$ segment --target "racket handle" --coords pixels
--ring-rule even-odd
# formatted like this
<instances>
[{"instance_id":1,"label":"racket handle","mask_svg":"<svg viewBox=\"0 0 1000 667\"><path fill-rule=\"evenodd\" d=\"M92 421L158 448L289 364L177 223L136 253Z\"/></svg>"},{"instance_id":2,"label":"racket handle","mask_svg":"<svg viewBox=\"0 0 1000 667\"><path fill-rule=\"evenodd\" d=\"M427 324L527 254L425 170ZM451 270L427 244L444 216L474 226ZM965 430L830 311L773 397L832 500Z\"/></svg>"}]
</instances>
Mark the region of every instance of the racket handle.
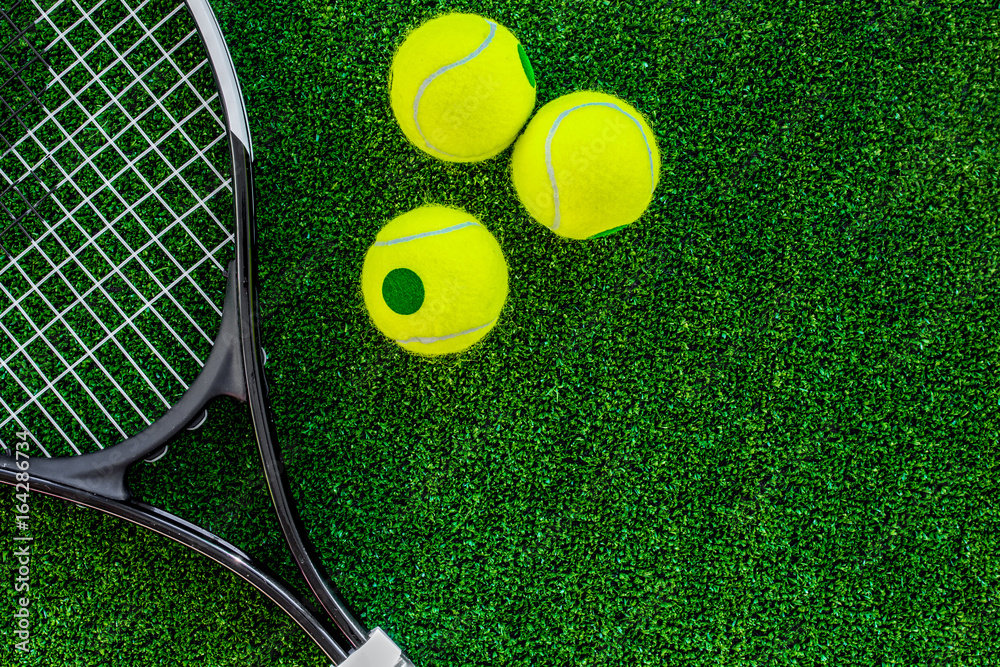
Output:
<instances>
[{"instance_id":1,"label":"racket handle","mask_svg":"<svg viewBox=\"0 0 1000 667\"><path fill-rule=\"evenodd\" d=\"M356 650L350 654L344 662L340 663L340 667L414 667L412 662L403 654L401 650L388 636L381 628L376 627L370 634L366 642Z\"/></svg>"}]
</instances>

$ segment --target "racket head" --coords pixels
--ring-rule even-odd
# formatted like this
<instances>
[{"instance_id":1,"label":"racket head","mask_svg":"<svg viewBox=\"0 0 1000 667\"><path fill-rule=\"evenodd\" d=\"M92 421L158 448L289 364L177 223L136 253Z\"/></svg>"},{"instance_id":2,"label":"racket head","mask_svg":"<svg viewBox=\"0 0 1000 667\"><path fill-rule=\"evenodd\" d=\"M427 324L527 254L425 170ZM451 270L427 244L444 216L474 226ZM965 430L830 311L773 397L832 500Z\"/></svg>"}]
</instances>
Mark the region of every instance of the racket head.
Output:
<instances>
[{"instance_id":1,"label":"racket head","mask_svg":"<svg viewBox=\"0 0 1000 667\"><path fill-rule=\"evenodd\" d=\"M0 62L4 75L0 89L0 239L0 456L9 456L22 435L30 441L34 475L125 500L124 469L161 448L201 414L208 400L222 394L248 400L248 376L253 378L255 426L270 432L266 398L257 357L252 254L254 232L249 127L239 83L215 16L206 0L20 1L0 16Z\"/></svg>"}]
</instances>

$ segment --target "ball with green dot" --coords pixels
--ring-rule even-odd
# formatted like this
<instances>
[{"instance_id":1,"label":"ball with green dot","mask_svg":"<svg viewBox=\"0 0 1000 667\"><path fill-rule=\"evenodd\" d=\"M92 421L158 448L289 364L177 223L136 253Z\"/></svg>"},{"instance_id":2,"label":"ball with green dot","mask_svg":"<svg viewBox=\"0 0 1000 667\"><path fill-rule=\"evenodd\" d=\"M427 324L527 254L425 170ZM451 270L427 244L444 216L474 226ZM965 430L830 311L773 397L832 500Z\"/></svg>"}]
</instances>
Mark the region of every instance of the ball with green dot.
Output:
<instances>
[{"instance_id":1,"label":"ball with green dot","mask_svg":"<svg viewBox=\"0 0 1000 667\"><path fill-rule=\"evenodd\" d=\"M376 328L408 352L424 356L435 356L462 352L484 338L494 327L505 303L508 289L507 265L498 241L479 220L464 210L437 205L426 205L397 216L380 229L364 258L361 279L361 289L366 307Z\"/></svg>"}]
</instances>

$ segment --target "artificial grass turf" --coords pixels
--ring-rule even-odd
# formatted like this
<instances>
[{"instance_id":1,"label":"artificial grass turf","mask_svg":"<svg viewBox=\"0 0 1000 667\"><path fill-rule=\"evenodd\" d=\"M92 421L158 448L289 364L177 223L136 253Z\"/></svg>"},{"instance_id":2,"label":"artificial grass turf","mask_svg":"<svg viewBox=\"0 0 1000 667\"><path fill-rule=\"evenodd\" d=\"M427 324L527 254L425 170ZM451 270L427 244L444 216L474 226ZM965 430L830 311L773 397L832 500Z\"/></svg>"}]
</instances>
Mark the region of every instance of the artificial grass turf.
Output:
<instances>
[{"instance_id":1,"label":"artificial grass turf","mask_svg":"<svg viewBox=\"0 0 1000 667\"><path fill-rule=\"evenodd\" d=\"M275 412L305 524L327 569L368 624L384 626L420 665L691 664L988 664L999 659L997 469L998 143L998 12L984 3L713 6L709 4L329 3L280 0L269 3L214 3L247 93L256 155L265 341ZM582 87L612 91L645 112L659 139L664 165L656 200L642 221L620 234L588 243L561 243L518 208L507 173L509 151L480 166L434 162L406 144L389 113L385 81L393 47L419 21L448 9L479 12L506 24L524 42L539 79L539 104ZM320 664L324 661L291 622L227 575L163 540L64 504L38 499L33 501L39 550L36 653L24 661L4 647L3 665ZM382 339L366 319L357 285L364 251L386 219L427 201L463 206L485 222L500 241L511 269L511 298L499 324L484 343L457 360L429 362L409 357ZM292 576L259 484L248 424L227 425L242 409L220 402L208 427L130 478L139 496L205 524Z\"/></svg>"}]
</instances>

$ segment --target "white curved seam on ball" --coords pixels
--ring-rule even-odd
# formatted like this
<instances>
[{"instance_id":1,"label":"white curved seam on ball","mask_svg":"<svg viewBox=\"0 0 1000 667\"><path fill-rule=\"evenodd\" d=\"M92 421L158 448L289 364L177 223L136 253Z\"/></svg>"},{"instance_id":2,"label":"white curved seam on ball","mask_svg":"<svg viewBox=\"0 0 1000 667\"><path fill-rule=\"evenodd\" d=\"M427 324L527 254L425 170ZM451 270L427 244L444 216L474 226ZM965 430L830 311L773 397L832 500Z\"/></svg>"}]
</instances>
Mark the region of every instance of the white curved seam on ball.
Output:
<instances>
[{"instance_id":1,"label":"white curved seam on ball","mask_svg":"<svg viewBox=\"0 0 1000 667\"><path fill-rule=\"evenodd\" d=\"M652 150L645 132L637 118L633 116L617 105L609 102L589 102L571 108L561 112L554 122L546 138L545 151L546 167L553 193L554 205L554 216L553 223L550 228L555 231L559 228L561 221L561 212L559 192L555 177L551 146L556 130L566 116L579 109L590 106L604 106L618 111L630 119L637 126L647 148L651 177L651 192L655 190L655 170L653 164Z\"/></svg>"},{"instance_id":2,"label":"white curved seam on ball","mask_svg":"<svg viewBox=\"0 0 1000 667\"><path fill-rule=\"evenodd\" d=\"M429 344L473 333L484 328L492 326L498 320L494 319L489 323L457 333L436 337L414 337L404 340L396 339L397 344L403 344L416 343Z\"/></svg>"},{"instance_id":3,"label":"white curved seam on ball","mask_svg":"<svg viewBox=\"0 0 1000 667\"><path fill-rule=\"evenodd\" d=\"M444 66L424 80L419 88L413 104L413 118L415 126L426 146L430 149L451 157L461 157L446 152L432 145L424 134L418 119L419 104L426 88L437 78L453 68L463 65L478 56L494 39L498 24L485 18L490 27L490 33L479 47L467 56L453 63Z\"/></svg>"},{"instance_id":4,"label":"white curved seam on ball","mask_svg":"<svg viewBox=\"0 0 1000 667\"><path fill-rule=\"evenodd\" d=\"M385 241L377 241L372 245L377 246L387 246L411 241L419 239L450 233L471 226L478 226L479 223L471 220L448 227L421 233L414 235L392 239Z\"/></svg>"}]
</instances>

